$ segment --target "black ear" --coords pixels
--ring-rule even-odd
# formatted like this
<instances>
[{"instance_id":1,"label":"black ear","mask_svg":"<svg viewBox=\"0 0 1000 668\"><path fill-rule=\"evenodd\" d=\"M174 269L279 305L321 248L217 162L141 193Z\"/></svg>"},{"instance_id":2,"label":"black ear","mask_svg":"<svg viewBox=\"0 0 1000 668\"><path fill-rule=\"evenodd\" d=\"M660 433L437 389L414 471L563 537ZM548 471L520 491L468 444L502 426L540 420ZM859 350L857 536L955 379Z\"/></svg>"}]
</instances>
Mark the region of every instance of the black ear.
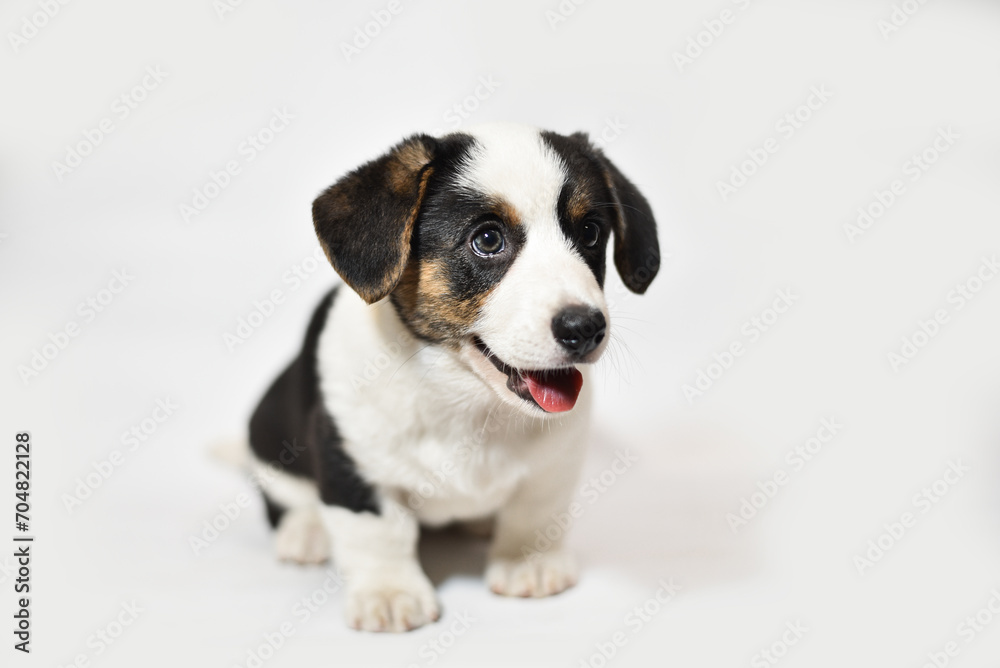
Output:
<instances>
[{"instance_id":1,"label":"black ear","mask_svg":"<svg viewBox=\"0 0 1000 668\"><path fill-rule=\"evenodd\" d=\"M386 154L356 169L325 190L314 202L312 207L314 226L321 245L332 265L345 282L367 302L372 303L386 297L397 284L409 259L412 232L432 171L430 163L434 156L435 140L428 135L418 134L405 140L394 147Z\"/></svg>"},{"instance_id":2,"label":"black ear","mask_svg":"<svg viewBox=\"0 0 1000 668\"><path fill-rule=\"evenodd\" d=\"M639 191L598 148L592 146L584 133L577 133L573 138L578 138L588 145L603 169L605 181L616 209L614 229L614 262L624 284L632 291L639 294L644 293L656 275L660 266L660 256L655 219L650 206L645 198Z\"/></svg>"}]
</instances>

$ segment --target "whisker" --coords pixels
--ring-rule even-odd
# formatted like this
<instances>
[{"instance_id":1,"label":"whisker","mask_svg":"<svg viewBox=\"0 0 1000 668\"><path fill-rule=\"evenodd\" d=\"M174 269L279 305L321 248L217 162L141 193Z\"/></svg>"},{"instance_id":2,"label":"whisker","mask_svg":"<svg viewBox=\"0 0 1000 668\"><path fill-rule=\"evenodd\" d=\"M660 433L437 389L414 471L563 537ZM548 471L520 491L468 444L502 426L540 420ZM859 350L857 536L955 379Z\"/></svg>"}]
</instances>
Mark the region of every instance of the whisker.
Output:
<instances>
[{"instance_id":1,"label":"whisker","mask_svg":"<svg viewBox=\"0 0 1000 668\"><path fill-rule=\"evenodd\" d=\"M627 374L622 374L624 380L629 381L632 376L632 363L637 368L641 368L638 357L630 347L625 339L612 331L611 336L611 341L614 342L618 350L621 350L623 355L625 355L625 361L630 363Z\"/></svg>"},{"instance_id":2,"label":"whisker","mask_svg":"<svg viewBox=\"0 0 1000 668\"><path fill-rule=\"evenodd\" d=\"M621 343L616 336L612 335L608 342L608 351L612 354L611 359L614 363L615 373L618 379L618 390L621 391L622 380L628 377L628 370L624 368L624 364L622 357Z\"/></svg>"},{"instance_id":3,"label":"whisker","mask_svg":"<svg viewBox=\"0 0 1000 668\"><path fill-rule=\"evenodd\" d=\"M654 324L651 320L629 316L618 314L620 313L615 313L613 316L614 321L616 322L620 320L629 320L645 324Z\"/></svg>"},{"instance_id":4,"label":"whisker","mask_svg":"<svg viewBox=\"0 0 1000 668\"><path fill-rule=\"evenodd\" d=\"M395 375L405 364L411 360L418 354L422 351L430 347L432 344L429 343L419 348L394 370L387 381L387 385L392 381Z\"/></svg>"},{"instance_id":5,"label":"whisker","mask_svg":"<svg viewBox=\"0 0 1000 668\"><path fill-rule=\"evenodd\" d=\"M433 371L437 364L444 358L445 354L442 350L434 360L432 364L428 366L426 370L421 376L417 384L418 388L422 384L430 372Z\"/></svg>"}]
</instances>

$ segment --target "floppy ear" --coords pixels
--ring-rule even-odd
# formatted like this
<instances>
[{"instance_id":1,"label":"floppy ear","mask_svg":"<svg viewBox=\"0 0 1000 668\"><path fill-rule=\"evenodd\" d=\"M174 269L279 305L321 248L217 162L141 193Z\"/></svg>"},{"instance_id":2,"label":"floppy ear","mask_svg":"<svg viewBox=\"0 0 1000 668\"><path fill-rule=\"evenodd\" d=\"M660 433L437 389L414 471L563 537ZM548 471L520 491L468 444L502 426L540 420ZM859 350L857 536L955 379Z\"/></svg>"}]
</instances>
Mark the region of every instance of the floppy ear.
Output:
<instances>
[{"instance_id":1,"label":"floppy ear","mask_svg":"<svg viewBox=\"0 0 1000 668\"><path fill-rule=\"evenodd\" d=\"M369 304L386 297L396 286L408 261L414 224L424 197L432 170L430 163L434 156L435 140L427 135L417 134L401 142L384 155L352 171L324 191L314 202L312 207L314 226L321 245L330 262L343 280Z\"/></svg>"},{"instance_id":2,"label":"floppy ear","mask_svg":"<svg viewBox=\"0 0 1000 668\"><path fill-rule=\"evenodd\" d=\"M615 223L613 228L614 242L614 262L624 284L632 291L639 294L644 293L656 275L660 266L660 257L655 220L650 206L645 198L639 191L598 148L593 147L585 134L577 133L594 153L604 172L605 183L609 190L616 209Z\"/></svg>"}]
</instances>

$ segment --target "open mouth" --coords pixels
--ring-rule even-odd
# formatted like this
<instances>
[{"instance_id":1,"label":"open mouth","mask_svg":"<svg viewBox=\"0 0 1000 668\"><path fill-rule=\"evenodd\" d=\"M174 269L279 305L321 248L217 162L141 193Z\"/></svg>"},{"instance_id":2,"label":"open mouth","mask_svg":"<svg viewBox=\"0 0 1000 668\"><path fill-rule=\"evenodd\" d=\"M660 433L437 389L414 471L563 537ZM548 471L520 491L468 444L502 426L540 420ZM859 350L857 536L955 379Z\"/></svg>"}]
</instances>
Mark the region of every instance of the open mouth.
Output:
<instances>
[{"instance_id":1,"label":"open mouth","mask_svg":"<svg viewBox=\"0 0 1000 668\"><path fill-rule=\"evenodd\" d=\"M481 339L475 336L474 343L477 348L496 368L508 377L507 388L521 399L533 403L546 412L566 412L574 407L582 387L583 379L581 372L573 366L541 370L529 370L517 369L506 364L495 355Z\"/></svg>"}]
</instances>

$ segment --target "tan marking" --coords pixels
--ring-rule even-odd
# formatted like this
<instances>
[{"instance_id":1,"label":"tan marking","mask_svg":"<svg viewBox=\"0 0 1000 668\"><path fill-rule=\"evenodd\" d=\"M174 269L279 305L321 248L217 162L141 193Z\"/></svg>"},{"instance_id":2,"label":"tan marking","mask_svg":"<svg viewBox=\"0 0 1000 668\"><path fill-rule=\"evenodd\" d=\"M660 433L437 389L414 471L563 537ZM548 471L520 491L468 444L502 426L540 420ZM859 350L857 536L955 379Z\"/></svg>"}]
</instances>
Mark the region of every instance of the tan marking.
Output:
<instances>
[{"instance_id":1,"label":"tan marking","mask_svg":"<svg viewBox=\"0 0 1000 668\"><path fill-rule=\"evenodd\" d=\"M444 271L444 266L442 261L438 260L431 260L421 264L419 284L420 288L420 294L423 299L429 301L441 301L448 298L449 288Z\"/></svg>"},{"instance_id":2,"label":"tan marking","mask_svg":"<svg viewBox=\"0 0 1000 668\"><path fill-rule=\"evenodd\" d=\"M438 258L421 262L411 262L406 268L393 294L405 320L416 333L437 342L451 341L457 345L457 340L467 335L480 313L491 290L462 300L452 293L448 278L446 263Z\"/></svg>"},{"instance_id":3,"label":"tan marking","mask_svg":"<svg viewBox=\"0 0 1000 668\"><path fill-rule=\"evenodd\" d=\"M396 158L406 167L412 172L416 172L431 161L432 156L423 142L419 138L407 143L400 147L396 154Z\"/></svg>"},{"instance_id":4,"label":"tan marking","mask_svg":"<svg viewBox=\"0 0 1000 668\"><path fill-rule=\"evenodd\" d=\"M578 222L592 209L592 199L590 193L584 191L582 187L577 185L573 190L567 202L567 212L571 221Z\"/></svg>"},{"instance_id":5,"label":"tan marking","mask_svg":"<svg viewBox=\"0 0 1000 668\"><path fill-rule=\"evenodd\" d=\"M489 203L494 213L511 226L518 226L522 224L522 220L516 208L504 198L497 196L489 198Z\"/></svg>"},{"instance_id":6,"label":"tan marking","mask_svg":"<svg viewBox=\"0 0 1000 668\"><path fill-rule=\"evenodd\" d=\"M419 171L431 161L432 157L421 141L417 140L403 145L392 154L387 166L387 175L390 186L397 193L404 195L412 194L417 185L414 178Z\"/></svg>"},{"instance_id":7,"label":"tan marking","mask_svg":"<svg viewBox=\"0 0 1000 668\"><path fill-rule=\"evenodd\" d=\"M478 316L486 295L480 294L466 300L460 300L452 293L448 280L446 265L443 260L431 260L421 264L420 271L419 293L422 310L432 313L434 319L447 324L449 329L455 331L459 330L466 331L472 326Z\"/></svg>"}]
</instances>

